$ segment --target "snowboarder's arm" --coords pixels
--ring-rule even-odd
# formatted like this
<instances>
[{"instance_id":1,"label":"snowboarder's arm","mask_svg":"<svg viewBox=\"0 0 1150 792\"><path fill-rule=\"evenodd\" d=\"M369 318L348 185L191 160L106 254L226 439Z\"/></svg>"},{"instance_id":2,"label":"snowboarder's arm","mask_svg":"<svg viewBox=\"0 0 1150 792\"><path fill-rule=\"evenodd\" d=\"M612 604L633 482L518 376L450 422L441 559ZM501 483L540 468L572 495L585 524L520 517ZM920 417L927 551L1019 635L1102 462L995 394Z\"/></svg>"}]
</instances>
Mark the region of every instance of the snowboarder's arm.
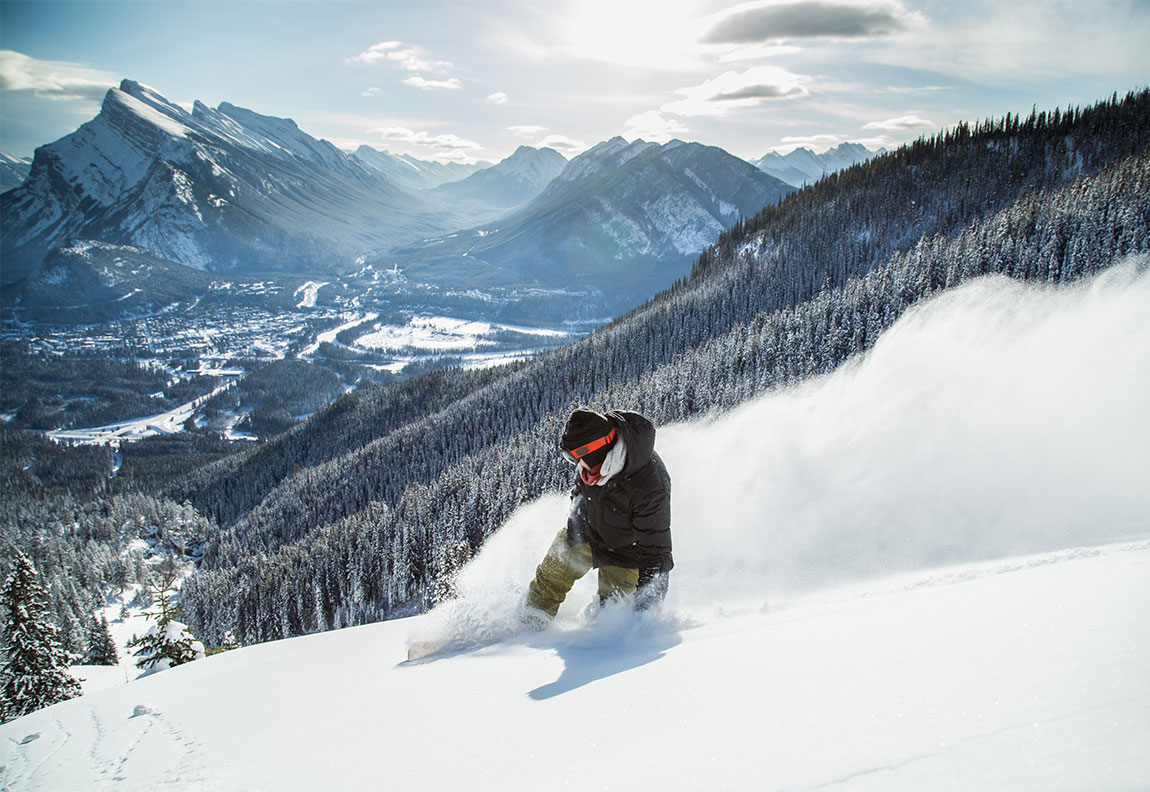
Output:
<instances>
[{"instance_id":1,"label":"snowboarder's arm","mask_svg":"<svg viewBox=\"0 0 1150 792\"><path fill-rule=\"evenodd\" d=\"M635 530L636 544L640 559L640 571L648 570L669 571L673 565L671 558L670 509L670 493L666 488L658 487L650 490L635 502L633 510L633 523Z\"/></svg>"}]
</instances>

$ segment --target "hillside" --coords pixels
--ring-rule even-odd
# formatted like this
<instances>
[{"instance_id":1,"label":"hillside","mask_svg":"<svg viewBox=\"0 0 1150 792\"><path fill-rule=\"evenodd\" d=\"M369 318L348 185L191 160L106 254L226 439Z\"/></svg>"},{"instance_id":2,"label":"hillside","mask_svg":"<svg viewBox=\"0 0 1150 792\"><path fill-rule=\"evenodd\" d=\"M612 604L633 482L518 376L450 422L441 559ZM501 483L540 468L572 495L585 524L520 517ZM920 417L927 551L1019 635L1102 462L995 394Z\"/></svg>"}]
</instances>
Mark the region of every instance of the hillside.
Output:
<instances>
[{"instance_id":1,"label":"hillside","mask_svg":"<svg viewBox=\"0 0 1150 792\"><path fill-rule=\"evenodd\" d=\"M513 603L504 578L526 579L535 560L526 550L548 540L546 524L563 515L563 504L552 499L527 507L495 537L462 579L463 599L427 616L238 649L124 684L121 669L83 667L89 694L0 726L0 784L20 790L97 789L113 783L120 790L376 788L380 784L431 790L530 788L545 778L596 778L603 789L645 788L669 790L814 788L831 785L843 790L1004 789L1136 789L1150 783L1147 666L1150 654L1144 623L1150 616L1150 544L1146 540L908 572L796 595L781 595L767 577L749 590L691 571L712 538L706 525L682 525L684 567L665 614L642 617L608 608L590 620L578 614L592 592L581 585L553 627L416 664L403 662L408 641L447 629L473 637Z\"/></svg>"},{"instance_id":2,"label":"hillside","mask_svg":"<svg viewBox=\"0 0 1150 792\"><path fill-rule=\"evenodd\" d=\"M268 464L253 454L209 468L170 494L179 502L188 499L222 527L187 595L196 623L211 641L235 627L249 643L424 609L434 596L446 546L463 541L476 551L519 503L563 487L567 472L551 450L562 419L573 404L640 409L662 424L730 409L756 396L829 372L869 349L915 304L991 273L1037 283L1070 284L1150 248L1150 206L1145 205L1150 169L1144 133L1149 94L1143 93L1074 113L1005 120L935 138L830 178L739 225L699 259L692 278L583 341L501 373L481 388L403 425L376 426L363 414L345 425L343 455L311 456L306 425L294 440L300 450ZM323 589L323 609L300 608L292 591ZM1059 416L1091 411L1088 403L1065 407ZM257 570L248 562L256 551L269 560ZM350 401L315 419L330 422ZM1140 342L1118 334L1115 346ZM1078 396L1052 383L1049 392ZM1027 404L1045 403L1045 392Z\"/></svg>"},{"instance_id":3,"label":"hillside","mask_svg":"<svg viewBox=\"0 0 1150 792\"><path fill-rule=\"evenodd\" d=\"M490 162L480 162L472 164L448 163L421 160L410 155L396 155L362 144L354 153L354 157L366 165L386 175L389 179L402 186L413 189L428 189L446 183L463 179L480 169L491 167Z\"/></svg>"},{"instance_id":4,"label":"hillside","mask_svg":"<svg viewBox=\"0 0 1150 792\"><path fill-rule=\"evenodd\" d=\"M111 776L119 789L371 788L384 772L389 782L438 790L523 788L547 773L579 774L586 762L564 734L595 754L608 789L634 771L638 751L645 781L659 789L839 787L846 789L921 790L956 784L962 788L1127 789L1149 782L1147 688L1150 538L1150 493L1141 484L1150 466L1150 329L1150 264L1122 264L1089 281L1058 288L984 277L923 304L884 334L869 354L829 376L762 396L725 415L662 427L656 442L672 473L676 566L665 611L641 616L613 607L589 614L594 579L581 580L553 625L541 633L519 633L514 615L526 583L568 507L563 495L545 495L516 509L454 584L459 596L422 616L243 648L140 679L117 668L79 668L90 694L0 726L0 782L26 790L98 788ZM433 661L404 662L408 645L426 639L451 640L459 650ZM304 589L299 604L319 610L318 589Z\"/></svg>"},{"instance_id":5,"label":"hillside","mask_svg":"<svg viewBox=\"0 0 1150 792\"><path fill-rule=\"evenodd\" d=\"M22 321L98 322L133 314L137 315L172 307L179 303L190 304L210 291L214 279L210 274L165 260L144 249L85 240L74 240L68 245L53 249L29 275L4 291L4 302L17 306Z\"/></svg>"},{"instance_id":6,"label":"hillside","mask_svg":"<svg viewBox=\"0 0 1150 792\"><path fill-rule=\"evenodd\" d=\"M27 176L31 166L31 161L26 158L15 158L0 151L0 193L19 186Z\"/></svg>"}]
</instances>

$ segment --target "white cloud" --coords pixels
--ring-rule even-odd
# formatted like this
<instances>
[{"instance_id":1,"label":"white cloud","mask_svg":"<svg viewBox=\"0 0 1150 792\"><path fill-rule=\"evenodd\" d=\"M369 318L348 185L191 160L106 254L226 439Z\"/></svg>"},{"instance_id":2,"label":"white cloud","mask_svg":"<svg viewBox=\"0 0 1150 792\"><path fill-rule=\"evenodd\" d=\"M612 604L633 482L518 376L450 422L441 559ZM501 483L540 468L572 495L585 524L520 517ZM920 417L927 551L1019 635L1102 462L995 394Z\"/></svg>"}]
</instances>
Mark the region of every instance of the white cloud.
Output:
<instances>
[{"instance_id":1,"label":"white cloud","mask_svg":"<svg viewBox=\"0 0 1150 792\"><path fill-rule=\"evenodd\" d=\"M512 132L516 137L525 138L529 138L533 137L539 133L547 130L547 127L536 125L514 125L506 127L506 130Z\"/></svg>"},{"instance_id":2,"label":"white cloud","mask_svg":"<svg viewBox=\"0 0 1150 792\"><path fill-rule=\"evenodd\" d=\"M476 142L449 133L434 135L424 131L415 131L405 127L384 127L367 130L371 133L379 135L385 141L404 143L434 149L453 149L463 151L482 150L483 146Z\"/></svg>"},{"instance_id":3,"label":"white cloud","mask_svg":"<svg viewBox=\"0 0 1150 792\"><path fill-rule=\"evenodd\" d=\"M818 152L822 152L833 147L846 140L847 135L829 134L820 134L784 136L780 139L780 145L770 147L766 151L783 155L787 154L801 147Z\"/></svg>"},{"instance_id":4,"label":"white cloud","mask_svg":"<svg viewBox=\"0 0 1150 792\"><path fill-rule=\"evenodd\" d=\"M662 106L661 111L682 116L707 116L720 115L731 109L752 106L768 100L803 98L810 95L804 84L805 78L776 66L758 66L743 72L728 71L700 85L679 89L675 93L685 98Z\"/></svg>"},{"instance_id":5,"label":"white cloud","mask_svg":"<svg viewBox=\"0 0 1150 792\"><path fill-rule=\"evenodd\" d=\"M406 71L429 71L439 73L444 73L452 68L452 62L432 59L421 47L398 41L385 41L373 45L366 50L348 59L349 62L368 63L390 62L399 64Z\"/></svg>"},{"instance_id":6,"label":"white cloud","mask_svg":"<svg viewBox=\"0 0 1150 792\"><path fill-rule=\"evenodd\" d=\"M501 91L490 94L484 100L490 103L500 105L505 105L509 103L510 99L507 93Z\"/></svg>"},{"instance_id":7,"label":"white cloud","mask_svg":"<svg viewBox=\"0 0 1150 792\"><path fill-rule=\"evenodd\" d=\"M941 19L883 52L883 63L923 70L969 82L1011 90L1039 84L1065 101L1076 94L1094 98L1097 78L1117 89L1145 83L1147 42L1150 38L1150 7L1145 0L1108 0L1104 2L1082 2L1078 0L1014 0L1007 2L988 0L967 0L946 14L945 23ZM1023 96L1019 101L1026 101L1018 109L1029 109L1032 100Z\"/></svg>"},{"instance_id":8,"label":"white cloud","mask_svg":"<svg viewBox=\"0 0 1150 792\"><path fill-rule=\"evenodd\" d=\"M363 91L361 95L367 97L375 96L380 94L382 90L377 87L370 87Z\"/></svg>"},{"instance_id":9,"label":"white cloud","mask_svg":"<svg viewBox=\"0 0 1150 792\"><path fill-rule=\"evenodd\" d=\"M902 144L890 135L885 134L872 137L851 139L849 142L860 144L871 150L876 150L884 148L889 149L894 149Z\"/></svg>"},{"instance_id":10,"label":"white cloud","mask_svg":"<svg viewBox=\"0 0 1150 792\"><path fill-rule=\"evenodd\" d=\"M552 134L547 136L537 143L537 147L541 148L548 147L569 155L580 153L590 148L584 141L570 138L566 136L558 134Z\"/></svg>"},{"instance_id":11,"label":"white cloud","mask_svg":"<svg viewBox=\"0 0 1150 792\"><path fill-rule=\"evenodd\" d=\"M653 142L664 143L689 131L689 128L677 120L665 117L660 111L654 110L633 116L625 122L625 136L633 138L640 138Z\"/></svg>"},{"instance_id":12,"label":"white cloud","mask_svg":"<svg viewBox=\"0 0 1150 792\"><path fill-rule=\"evenodd\" d=\"M734 49L719 56L720 62L733 62L745 60L754 60L779 57L796 54L804 51L801 47L790 45L753 45Z\"/></svg>"},{"instance_id":13,"label":"white cloud","mask_svg":"<svg viewBox=\"0 0 1150 792\"><path fill-rule=\"evenodd\" d=\"M794 2L772 3L749 8L742 7L718 21L704 36L703 41L712 44L744 44L768 41L825 38L850 39L865 39L890 36L919 26L921 15L907 11L900 2L885 0L866 2L842 2L838 0L798 0Z\"/></svg>"},{"instance_id":14,"label":"white cloud","mask_svg":"<svg viewBox=\"0 0 1150 792\"><path fill-rule=\"evenodd\" d=\"M413 75L403 80L403 84L423 90L457 90L462 88L462 82L456 78L449 78L445 80L428 80L419 75Z\"/></svg>"},{"instance_id":15,"label":"white cloud","mask_svg":"<svg viewBox=\"0 0 1150 792\"><path fill-rule=\"evenodd\" d=\"M862 129L874 130L901 131L919 129L934 129L937 125L933 122L912 113L880 121L869 122L863 125Z\"/></svg>"},{"instance_id":16,"label":"white cloud","mask_svg":"<svg viewBox=\"0 0 1150 792\"><path fill-rule=\"evenodd\" d=\"M75 100L79 99L99 101L108 89L119 84L120 78L111 73L80 64L67 62L38 60L12 50L0 50L0 89L7 91L31 91L38 97L60 100Z\"/></svg>"},{"instance_id":17,"label":"white cloud","mask_svg":"<svg viewBox=\"0 0 1150 792\"><path fill-rule=\"evenodd\" d=\"M833 146L844 140L846 136L835 134L813 134L815 135L797 136L785 136L781 138L781 142L785 145Z\"/></svg>"}]
</instances>

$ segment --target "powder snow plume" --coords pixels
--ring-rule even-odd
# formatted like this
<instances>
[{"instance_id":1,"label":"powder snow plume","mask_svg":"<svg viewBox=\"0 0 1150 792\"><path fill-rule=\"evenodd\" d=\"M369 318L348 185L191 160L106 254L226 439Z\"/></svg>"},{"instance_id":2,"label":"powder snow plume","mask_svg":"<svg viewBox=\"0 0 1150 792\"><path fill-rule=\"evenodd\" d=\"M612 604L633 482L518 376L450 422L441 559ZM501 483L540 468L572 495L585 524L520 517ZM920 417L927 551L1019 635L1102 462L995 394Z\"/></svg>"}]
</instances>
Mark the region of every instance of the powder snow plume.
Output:
<instances>
[{"instance_id":1,"label":"powder snow plume","mask_svg":"<svg viewBox=\"0 0 1150 792\"><path fill-rule=\"evenodd\" d=\"M656 446L673 477L672 527L676 565L668 605L676 613L697 615L850 581L929 567L1150 536L1150 263L1138 256L1081 283L1058 287L1023 283L1000 276L982 277L913 308L865 355L825 377L761 397L715 419L659 428ZM565 518L566 498L549 495L517 511L460 577L460 600L441 610L438 630L495 639L514 630L514 610L538 562ZM592 598L594 573L578 585L560 612L560 621L577 616Z\"/></svg>"}]
</instances>

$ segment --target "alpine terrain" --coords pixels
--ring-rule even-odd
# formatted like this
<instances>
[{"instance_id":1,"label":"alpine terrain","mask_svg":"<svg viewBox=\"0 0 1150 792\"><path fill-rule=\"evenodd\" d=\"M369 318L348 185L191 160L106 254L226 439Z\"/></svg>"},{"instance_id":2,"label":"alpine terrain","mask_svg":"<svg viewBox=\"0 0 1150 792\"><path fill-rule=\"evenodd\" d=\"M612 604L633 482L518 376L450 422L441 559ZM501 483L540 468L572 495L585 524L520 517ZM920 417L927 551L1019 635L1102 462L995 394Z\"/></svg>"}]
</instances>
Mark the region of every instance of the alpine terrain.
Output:
<instances>
[{"instance_id":1,"label":"alpine terrain","mask_svg":"<svg viewBox=\"0 0 1150 792\"><path fill-rule=\"evenodd\" d=\"M197 102L190 113L142 84L128 80L107 92L100 114L71 135L38 149L25 184L3 195L2 248L7 283L31 271L52 248L77 238L141 247L174 262L199 269L230 273L291 272L319 275L350 271L356 258L377 249L452 226L452 215L408 192L325 141L306 136L291 120L268 117L224 102L215 110Z\"/></svg>"},{"instance_id":2,"label":"alpine terrain","mask_svg":"<svg viewBox=\"0 0 1150 792\"><path fill-rule=\"evenodd\" d=\"M420 278L450 277L497 284L526 283L542 288L590 290L595 303L613 314L634 306L645 295L686 275L694 258L723 230L788 194L792 188L718 148L674 140L662 145L615 137L572 159L536 198L488 225L466 232L430 239L383 259ZM465 181L438 190L461 189ZM466 180L480 179L482 172Z\"/></svg>"},{"instance_id":3,"label":"alpine terrain","mask_svg":"<svg viewBox=\"0 0 1150 792\"><path fill-rule=\"evenodd\" d=\"M0 447L1 612L43 619L0 618L0 639L43 646L44 666L84 678L85 695L60 684L37 703L26 692L38 669L3 664L0 786L17 789L522 788L573 778L606 789L1140 789L1150 787L1150 566L1150 90L1137 90L1092 104L959 124L796 189L713 146L609 139L570 161L534 196L493 220L438 228L442 191L490 204L508 183L534 192L558 160L530 150L450 186L410 188L294 127L226 104L188 112L127 81L75 135L38 150L27 182L4 194L4 258L19 257L20 276L5 289L5 382ZM555 448L573 408L642 412L669 473L674 567L663 607L637 614L627 600L598 602L595 575L580 580L550 623L522 618L525 587L569 511L573 471ZM55 311L101 312L118 302L136 314L90 325L53 325ZM553 321L510 321L530 307ZM107 415L113 395L133 420ZM413 663L413 646L441 650Z\"/></svg>"}]
</instances>

